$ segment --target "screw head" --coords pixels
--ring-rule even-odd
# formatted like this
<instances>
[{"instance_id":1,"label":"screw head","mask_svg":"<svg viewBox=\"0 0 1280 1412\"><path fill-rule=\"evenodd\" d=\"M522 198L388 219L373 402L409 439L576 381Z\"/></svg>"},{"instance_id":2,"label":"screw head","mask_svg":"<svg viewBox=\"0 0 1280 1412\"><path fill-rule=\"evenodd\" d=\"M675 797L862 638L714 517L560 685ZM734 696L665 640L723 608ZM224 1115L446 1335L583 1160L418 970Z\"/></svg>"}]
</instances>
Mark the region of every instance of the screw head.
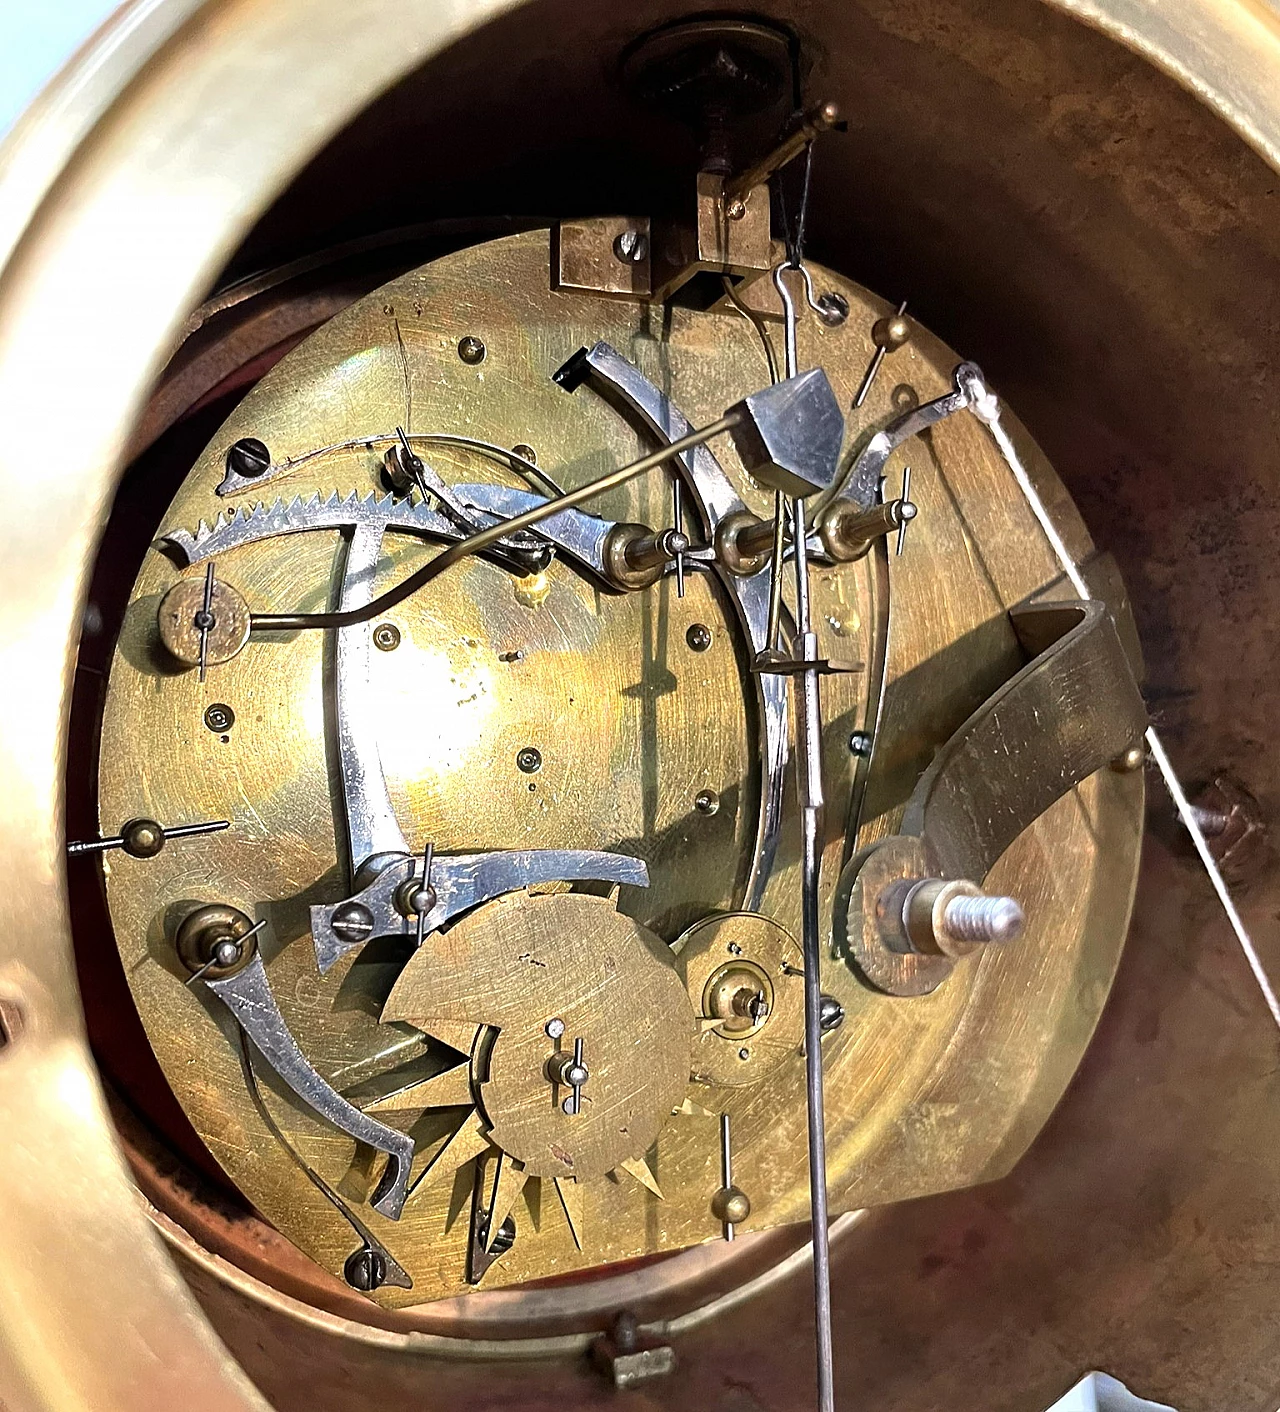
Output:
<instances>
[{"instance_id":1,"label":"screw head","mask_svg":"<svg viewBox=\"0 0 1280 1412\"><path fill-rule=\"evenodd\" d=\"M386 1282L387 1270L386 1257L380 1252L365 1247L349 1256L344 1266L344 1274L347 1282L351 1287L364 1292L371 1292L381 1287Z\"/></svg>"},{"instance_id":2,"label":"screw head","mask_svg":"<svg viewBox=\"0 0 1280 1412\"><path fill-rule=\"evenodd\" d=\"M846 298L836 291L827 291L818 297L816 301L818 315L823 323L832 327L841 325L847 320L850 310L849 304Z\"/></svg>"},{"instance_id":3,"label":"screw head","mask_svg":"<svg viewBox=\"0 0 1280 1412\"><path fill-rule=\"evenodd\" d=\"M616 258L622 263L631 264L640 264L649 256L649 238L641 231L629 229L620 233L614 240L613 247Z\"/></svg>"},{"instance_id":4,"label":"screw head","mask_svg":"<svg viewBox=\"0 0 1280 1412\"><path fill-rule=\"evenodd\" d=\"M130 856L141 859L148 859L157 855L165 845L165 834L161 825L154 820L139 818L127 822L121 830L122 850Z\"/></svg>"},{"instance_id":5,"label":"screw head","mask_svg":"<svg viewBox=\"0 0 1280 1412\"><path fill-rule=\"evenodd\" d=\"M393 623L381 623L374 629L373 636L374 645L381 651L388 652L395 650L400 644L402 639L400 630Z\"/></svg>"},{"instance_id":6,"label":"screw head","mask_svg":"<svg viewBox=\"0 0 1280 1412\"><path fill-rule=\"evenodd\" d=\"M212 703L206 709L203 716L204 723L210 731L220 734L230 730L235 722L235 714L231 707L224 703Z\"/></svg>"},{"instance_id":7,"label":"screw head","mask_svg":"<svg viewBox=\"0 0 1280 1412\"><path fill-rule=\"evenodd\" d=\"M467 365L476 365L483 361L487 352L485 344L479 337L472 335L466 335L459 342L457 346L458 357Z\"/></svg>"},{"instance_id":8,"label":"screw head","mask_svg":"<svg viewBox=\"0 0 1280 1412\"><path fill-rule=\"evenodd\" d=\"M341 941L350 944L358 944L366 940L372 933L374 926L374 920L372 912L362 904L354 902L345 902L335 909L331 919L331 928Z\"/></svg>"},{"instance_id":9,"label":"screw head","mask_svg":"<svg viewBox=\"0 0 1280 1412\"><path fill-rule=\"evenodd\" d=\"M823 992L820 998L820 1014L819 1019L820 1029L823 1034L832 1032L840 1028L845 1019L845 1010L835 997Z\"/></svg>"},{"instance_id":10,"label":"screw head","mask_svg":"<svg viewBox=\"0 0 1280 1412\"><path fill-rule=\"evenodd\" d=\"M706 816L713 816L719 811L720 805L719 796L712 790L703 790L695 797L694 804L697 811Z\"/></svg>"},{"instance_id":11,"label":"screw head","mask_svg":"<svg viewBox=\"0 0 1280 1412\"><path fill-rule=\"evenodd\" d=\"M564 1022L561 1018L553 1017L546 1024L544 1028L545 1035L554 1040L560 1038L565 1032L566 1027Z\"/></svg>"},{"instance_id":12,"label":"screw head","mask_svg":"<svg viewBox=\"0 0 1280 1412\"><path fill-rule=\"evenodd\" d=\"M271 467L271 455L269 449L261 440L251 437L238 439L228 450L225 463L227 470L245 479L255 479L266 473Z\"/></svg>"},{"instance_id":13,"label":"screw head","mask_svg":"<svg viewBox=\"0 0 1280 1412\"><path fill-rule=\"evenodd\" d=\"M696 652L703 652L709 649L712 644L713 636L711 629L703 623L693 623L686 631L686 641L690 649Z\"/></svg>"},{"instance_id":14,"label":"screw head","mask_svg":"<svg viewBox=\"0 0 1280 1412\"><path fill-rule=\"evenodd\" d=\"M869 733L855 730L849 738L849 750L854 756L862 758L869 758L872 750L872 738Z\"/></svg>"},{"instance_id":15,"label":"screw head","mask_svg":"<svg viewBox=\"0 0 1280 1412\"><path fill-rule=\"evenodd\" d=\"M531 774L538 772L542 768L543 758L541 753L536 747L525 747L518 752L516 758L517 767L522 773Z\"/></svg>"},{"instance_id":16,"label":"screw head","mask_svg":"<svg viewBox=\"0 0 1280 1412\"><path fill-rule=\"evenodd\" d=\"M512 447L512 454L533 465L537 465L537 455L535 450L531 445L520 443Z\"/></svg>"},{"instance_id":17,"label":"screw head","mask_svg":"<svg viewBox=\"0 0 1280 1412\"><path fill-rule=\"evenodd\" d=\"M735 221L740 221L746 217L747 209L745 202L740 198L736 198L728 203L726 210L726 214L729 220Z\"/></svg>"}]
</instances>

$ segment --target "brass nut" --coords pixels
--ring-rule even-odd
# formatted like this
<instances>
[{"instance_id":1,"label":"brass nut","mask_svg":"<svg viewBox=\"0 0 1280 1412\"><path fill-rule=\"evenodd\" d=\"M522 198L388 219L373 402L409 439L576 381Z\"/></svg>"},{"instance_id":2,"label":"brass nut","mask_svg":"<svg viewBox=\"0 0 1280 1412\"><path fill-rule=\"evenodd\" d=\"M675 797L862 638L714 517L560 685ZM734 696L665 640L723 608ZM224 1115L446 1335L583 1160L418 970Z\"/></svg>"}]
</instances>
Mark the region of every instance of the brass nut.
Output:
<instances>
[{"instance_id":1,"label":"brass nut","mask_svg":"<svg viewBox=\"0 0 1280 1412\"><path fill-rule=\"evenodd\" d=\"M253 928L253 923L243 911L225 904L206 904L190 912L179 925L175 937L175 949L184 966L193 974L208 966L204 973L206 978L216 980L236 973L249 963L258 948L255 936L242 941ZM236 958L227 964L209 964L218 953L219 945L226 942L237 943Z\"/></svg>"},{"instance_id":2,"label":"brass nut","mask_svg":"<svg viewBox=\"0 0 1280 1412\"><path fill-rule=\"evenodd\" d=\"M745 1221L749 1217L751 1210L751 1202L746 1193L736 1186L729 1186L718 1190L712 1200L712 1212L722 1223L735 1225Z\"/></svg>"},{"instance_id":3,"label":"brass nut","mask_svg":"<svg viewBox=\"0 0 1280 1412\"><path fill-rule=\"evenodd\" d=\"M745 530L752 529L762 524L758 517L745 509L730 514L720 521L715 531L715 547L717 560L733 574L746 577L761 571L769 561L771 550L767 547L754 554L742 550L739 539Z\"/></svg>"},{"instance_id":4,"label":"brass nut","mask_svg":"<svg viewBox=\"0 0 1280 1412\"><path fill-rule=\"evenodd\" d=\"M137 818L127 822L121 829L122 851L134 858L145 859L155 857L163 849L166 839L162 826L154 820L143 818Z\"/></svg>"},{"instance_id":5,"label":"brass nut","mask_svg":"<svg viewBox=\"0 0 1280 1412\"><path fill-rule=\"evenodd\" d=\"M875 344L887 352L894 352L910 340L913 331L910 319L906 315L896 313L879 320L874 324L872 334Z\"/></svg>"},{"instance_id":6,"label":"brass nut","mask_svg":"<svg viewBox=\"0 0 1280 1412\"><path fill-rule=\"evenodd\" d=\"M606 573L611 583L623 590L637 590L647 588L658 582L664 570L664 565L660 563L644 568L635 568L627 560L627 548L651 533L645 525L630 523L617 524L608 534L603 549L603 561Z\"/></svg>"}]
</instances>

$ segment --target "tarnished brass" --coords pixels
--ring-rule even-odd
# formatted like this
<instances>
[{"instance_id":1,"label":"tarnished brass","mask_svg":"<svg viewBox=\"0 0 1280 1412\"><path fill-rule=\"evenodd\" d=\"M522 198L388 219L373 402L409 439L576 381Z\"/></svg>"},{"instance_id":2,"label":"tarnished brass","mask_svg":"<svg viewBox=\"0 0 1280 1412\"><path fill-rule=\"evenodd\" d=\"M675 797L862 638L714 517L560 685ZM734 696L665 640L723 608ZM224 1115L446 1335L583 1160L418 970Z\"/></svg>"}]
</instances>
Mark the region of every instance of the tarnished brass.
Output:
<instances>
[{"instance_id":1,"label":"tarnished brass","mask_svg":"<svg viewBox=\"0 0 1280 1412\"><path fill-rule=\"evenodd\" d=\"M836 498L818 518L817 531L821 542L828 555L838 562L851 562L868 553L877 540L896 531L908 520L914 518L915 506L910 506L911 514L903 514L908 503L899 498L863 511L846 499Z\"/></svg>"},{"instance_id":2,"label":"tarnished brass","mask_svg":"<svg viewBox=\"0 0 1280 1412\"><path fill-rule=\"evenodd\" d=\"M203 608L205 575L201 573L180 579L162 598L155 613L160 641L174 659L185 666L196 666L201 660L202 633L196 618ZM205 650L206 660L211 666L228 662L241 651L248 639L250 627L248 607L242 595L229 584L215 577L212 584L211 601L212 625L208 628Z\"/></svg>"},{"instance_id":3,"label":"tarnished brass","mask_svg":"<svg viewBox=\"0 0 1280 1412\"><path fill-rule=\"evenodd\" d=\"M251 919L238 909L219 904L207 904L190 911L177 927L174 943L178 955L190 972L206 975L211 979L221 979L243 969L253 957L257 948L256 938L245 939L253 925ZM235 958L227 963L218 959L218 944L229 941L236 944L237 951Z\"/></svg>"},{"instance_id":4,"label":"tarnished brass","mask_svg":"<svg viewBox=\"0 0 1280 1412\"><path fill-rule=\"evenodd\" d=\"M551 251L552 284L560 290L632 299L667 300L698 273L708 271L723 275L758 274L771 266L772 252L769 187L765 182L726 203L723 178L715 173L701 172L696 175L689 218L651 221L647 218L605 217L560 222L554 229Z\"/></svg>"},{"instance_id":5,"label":"tarnished brass","mask_svg":"<svg viewBox=\"0 0 1280 1412\"><path fill-rule=\"evenodd\" d=\"M395 609L396 650L372 653L379 742L398 816L412 848L431 840L439 852L520 846L617 848L647 859L652 886L624 894L621 909L671 942L692 922L738 901L758 789L746 651L722 593L705 573L689 573L683 600L669 577L646 591L611 595L561 562L526 580L474 559ZM238 1057L203 1006L163 964L166 909L190 896L187 868L203 869L232 906L270 909L282 950L267 959L274 990L318 1068L341 1088L422 1054L422 1042L394 1047L367 1011L386 998L380 971L350 962L317 979L301 903L343 896L324 748L323 635L255 638L235 661L212 669L203 690L191 675L163 678L146 610L175 578L166 556L152 552L134 594L112 676L101 789L104 813L125 797L156 795L173 817L193 817L214 798L250 797L254 811L236 810L227 853L199 849L142 888L114 862L107 883L119 939L155 1046L214 1151L277 1224L337 1272L351 1251L349 1228L283 1152L264 1167L260 1156L277 1146L242 1092ZM588 393L569 398L548 376L574 347L598 337L675 361L671 393L696 425L711 422L765 373L752 329L737 317L678 312L661 344L635 343L626 332L638 307L547 289L545 232L463 252L390 286L337 319L263 381L213 441L162 527L190 527L271 498L373 489L382 473L380 446L332 451L230 500L214 493L224 474L221 449L243 435L260 435L279 462L367 430L461 430L498 445L536 441L543 465L570 488L648 449L627 421ZM658 1144L665 1217L652 1235L634 1180L587 1184L582 1194L585 1248L566 1223L548 1219L485 1274L485 1285L714 1237L696 1122ZM219 560L258 611L324 606L337 543L328 532L250 543ZM451 1184L433 1179L411 1195L400 1223L378 1233L416 1281L414 1291L379 1290L379 1301L409 1303L463 1287L463 1231L444 1232ZM861 568L815 582L815 602L861 656L872 653L874 577ZM277 1123L331 1184L342 1183L354 1157L351 1143L265 1093ZM670 509L666 478L658 474L598 498L591 511L661 527ZM439 447L431 463L447 480L522 481L493 461ZM456 1110L420 1119L424 1106L396 1120L423 1133L423 1163L431 1163L459 1120ZM407 536L387 536L385 574L399 578L438 551ZM866 682L852 677L830 689L832 718L868 719ZM187 729L209 697L230 704L238 722L229 740ZM726 440L717 451L756 513L773 498L744 477ZM468 368L453 351L461 328L479 331L489 351L484 364ZM832 783L837 810L847 807L853 776L846 754ZM188 1089L191 1059L218 1050L209 1079ZM769 892L785 915L797 906L781 873ZM525 357L532 329L553 351L540 364ZM166 765L141 753L155 739L170 740ZM536 748L541 768L525 774L517 757ZM803 336L811 359L825 334L816 325ZM408 413L400 337L409 361L412 416ZM848 397L856 354L845 373L831 372Z\"/></svg>"},{"instance_id":6,"label":"tarnished brass","mask_svg":"<svg viewBox=\"0 0 1280 1412\"><path fill-rule=\"evenodd\" d=\"M732 217L724 196L724 177L707 170L696 175L691 221L655 222L653 241L653 300L667 300L697 274L707 271L723 275L756 275L769 269L773 262L770 192L767 184L759 185L734 200Z\"/></svg>"},{"instance_id":7,"label":"tarnished brass","mask_svg":"<svg viewBox=\"0 0 1280 1412\"><path fill-rule=\"evenodd\" d=\"M675 943L689 995L704 1023L694 1050L694 1074L714 1083L735 1086L758 1083L799 1052L803 1037L803 1002L802 955L795 939L779 924L759 914L729 912L695 924ZM763 1003L752 1008L751 999L757 994Z\"/></svg>"},{"instance_id":8,"label":"tarnished brass","mask_svg":"<svg viewBox=\"0 0 1280 1412\"><path fill-rule=\"evenodd\" d=\"M610 533L605 543L603 557L611 581L619 588L637 590L653 586L662 576L666 557L653 554L637 563L636 548L650 539L652 532L646 526L637 524L619 524Z\"/></svg>"},{"instance_id":9,"label":"tarnished brass","mask_svg":"<svg viewBox=\"0 0 1280 1412\"><path fill-rule=\"evenodd\" d=\"M650 297L652 260L649 219L619 216L560 222L554 229L552 252L554 282L559 289L631 298Z\"/></svg>"},{"instance_id":10,"label":"tarnished brass","mask_svg":"<svg viewBox=\"0 0 1280 1412\"><path fill-rule=\"evenodd\" d=\"M746 1221L751 1212L751 1203L747 1194L736 1186L718 1189L712 1201L712 1209L717 1218L725 1224L738 1225Z\"/></svg>"},{"instance_id":11,"label":"tarnished brass","mask_svg":"<svg viewBox=\"0 0 1280 1412\"><path fill-rule=\"evenodd\" d=\"M939 752L913 792L903 816L902 832L926 838L946 877L981 880L1016 837L1066 791L1115 759L1146 728L1147 712L1108 605L1093 601L1019 606L1008 617L1030 661L971 716Z\"/></svg>"},{"instance_id":12,"label":"tarnished brass","mask_svg":"<svg viewBox=\"0 0 1280 1412\"><path fill-rule=\"evenodd\" d=\"M351 1227L280 1144L243 1088L240 1054L171 957L167 917L190 898L192 868L232 907L271 916L277 949L264 960L283 1013L317 1070L338 1088L373 1082L390 1092L400 1065L418 1074L380 1114L416 1135L421 1176L398 1222L386 1222L366 1206L377 1172L349 1139L262 1086L273 1124L329 1186L343 1192L415 1283L370 1292L380 1304L401 1306L468 1289L468 1230L449 1218L453 1172L496 1146L522 1162L527 1181L513 1197L516 1243L482 1274L482 1289L721 1237L705 1172L716 1142L693 1112L670 1119L684 1092L640 1105L661 1118L647 1147L563 1149L593 1178L579 1182L545 1164L546 1125L588 1120L609 1041L587 1036L583 1115L554 1112L544 1000L515 978L506 987L521 1019L472 1044L485 1015L420 1013L421 1032L376 1023L393 976L353 954L320 978L306 931L306 904L346 896L325 745L323 633L255 635L237 659L211 669L208 683L163 673L153 606L176 579L168 558L148 554L125 617L105 710L100 795L104 816L234 817L220 844L192 841L179 860L112 860L106 886L123 961L153 1048L199 1133L260 1211L334 1273L351 1256ZM561 561L523 581L499 565L471 558L395 608L396 650L371 653L376 732L396 814L410 848L606 847L645 858L651 883L619 898L623 919L672 943L695 922L738 906L759 787L747 645L716 581L698 571L678 598L670 575L645 590L611 595ZM235 510L252 518L259 503L375 490L394 431L465 433L493 445L537 444L540 465L570 490L647 450L646 440L614 409L585 390L569 398L549 377L577 347L604 337L628 352L701 427L767 380L756 330L740 316L598 299L548 287L546 231L459 251L385 287L328 323L247 395L204 453L156 531L189 530ZM889 1137L918 1076L936 1061L964 1066L952 1031L975 1004L985 1033L1004 1033L1016 989L1073 987L1089 911L1039 898L1042 943L983 960L914 1017L876 1017L875 1000L839 961L822 980L850 1019L826 1040L833 1203L845 1208L979 1172L1010 1129L1032 1134L1052 1090L1025 1086L1041 1064L1066 1064L1054 1025L1028 1027L1018 1007L1022 1061L1001 1092L986 1085L958 1103L956 1127L908 1159ZM873 557L816 571L812 596L822 655L886 663L891 682L941 651L1053 581L1053 560L1026 531L997 454L974 423L937 429L932 465L915 473L927 506L912 551L892 568L895 632L884 641L882 569ZM774 993L744 1040L702 1007L721 956L680 996L685 1013L713 1018L683 1071L697 1110L732 1112L737 1181L752 1195L751 1229L799 1218L806 1208L803 1082L795 953L777 938L799 924L792 823L787 824L759 923L774 939L743 958L763 969ZM218 558L256 614L326 608L337 543L332 531L251 541ZM828 813L838 821L857 807L849 733L874 729L874 671L826 679ZM807 316L800 325L800 366L822 365L847 406L864 368L859 325L879 304L856 284L814 269L855 311L840 327ZM1043 820L1055 862L1046 873L1032 835L1009 855L1067 898L1089 897L1104 855L1065 813ZM663 526L671 500L663 472L616 487L586 507L623 523ZM1008 648L996 632L972 641L925 693L942 701L995 672ZM225 446L250 434L267 442L282 473L220 498ZM524 484L510 467L443 443L432 448L432 467L446 480ZM956 357L922 332L902 354L923 397L946 390ZM409 535L387 535L378 584L394 583L441 551ZM881 722L882 784L909 792L919 770L897 773L894 733L914 731L912 709ZM725 439L715 451L755 521L772 514L772 494L751 481ZM1111 884L1097 898L1102 974L1109 974L1125 920ZM990 563L1004 563L998 597L972 560L950 548L958 534L979 534ZM237 713L229 740L192 727L213 698ZM844 840L834 831L825 845L824 913L836 885ZM458 996L503 970L457 959ZM968 997L991 966L1010 973L988 1000ZM556 895L528 900L552 912L603 901ZM467 365L456 352L463 335L483 339L485 361ZM466 933L465 926L429 940L421 965ZM1133 866L1133 840L1106 860L1123 878ZM891 388L875 388L869 414L892 416ZM869 798L873 828L891 827L893 813ZM466 1085L454 1083L459 1044L472 1068ZM1120 796L1097 807L1118 821L1129 809ZM443 1107L463 1093L477 1092L480 1107ZM484 911L474 921L479 936L505 911ZM542 763L534 774L516 764L531 749Z\"/></svg>"},{"instance_id":13,"label":"tarnished brass","mask_svg":"<svg viewBox=\"0 0 1280 1412\"><path fill-rule=\"evenodd\" d=\"M528 1177L585 1184L642 1159L685 1095L695 1023L668 947L637 923L617 913L609 899L581 895L516 893L484 905L414 957L401 974L384 1007L383 1023L403 1021L432 1036L434 1020L495 1030L471 1056L485 1138L518 1163ZM568 1065L580 1040L588 1075L579 1112L565 1112ZM559 1020L557 1038L548 1036L548 1022Z\"/></svg>"},{"instance_id":14,"label":"tarnished brass","mask_svg":"<svg viewBox=\"0 0 1280 1412\"><path fill-rule=\"evenodd\" d=\"M768 563L774 536L774 524L772 520L761 520L745 510L726 517L717 529L716 542L717 558L733 573L746 576L759 572Z\"/></svg>"},{"instance_id":15,"label":"tarnished brass","mask_svg":"<svg viewBox=\"0 0 1280 1412\"><path fill-rule=\"evenodd\" d=\"M0 472L14 523L40 530L7 538L0 573L15 629L2 644L6 679L24 683L4 701L5 845L12 891L3 985L30 1021L4 1055L4 1394L13 1407L242 1406L260 1401L211 1334L147 1227L125 1180L83 1035L67 943L59 811L67 696L86 565L141 398L187 309L288 174L348 116L468 23L501 9L366 4L353 25L350 6L284 4L135 7L25 124L5 154L0 242L6 260L0 366L6 424L18 428ZM1082 348L1115 323L1117 288L1134 294L1124 313L1136 364L1215 337L1198 425L1247 465L1227 431L1235 405L1227 383L1242 360L1258 372L1237 382L1250 397L1270 385L1258 333L1239 316L1245 296L1265 323L1270 297L1250 277L1268 268L1263 193L1250 159L1167 86L1115 50L1097 87L1069 80L1072 61L1088 47L1036 6L972 11L973 37L955 7L848 6L849 32L815 9L811 20L838 65L848 53L918 52L932 77L950 65L973 73L983 105L1027 120L1032 163L1086 171L1093 249L1070 245L1070 262L1102 292L1093 306L1067 289ZM1193 0L1068 0L1063 6L1173 72L1273 161L1280 152L1276 28L1258 6ZM1196 1251L1195 1310L1224 1307L1222 1268L1246 1269L1254 1252L1247 1226L1202 1230L1200 1215L1225 1203L1185 1200L1178 1200L1133 1238L1132 1266L1085 1261L1064 1292L1096 1298L1095 1322L1128 1312L1139 1268L1154 1311L1188 1266L1154 1250ZM908 1275L853 1309L887 1348L904 1309L972 1287L971 1270L943 1265L926 1219L906 1238L887 1220L861 1255ZM1018 1266L1023 1280L1061 1269L1058 1205L1046 1170L1079 1126L1060 1131L1020 1206L991 1194L945 1207L979 1241L1017 1227L1028 1239ZM225 1297L212 1259L203 1270L205 1299L264 1385L285 1405L294 1368L270 1339L314 1316L261 1289ZM1149 922L1140 981L1112 1025L1116 1062L1150 1062L1149 1023L1185 1001L1183 969L1166 965L1167 920ZM918 1397L969 1406L954 1384L957 1339L977 1379L1003 1367L980 1338L1003 1314L994 1280L919 1357ZM1261 1129L1264 1069L1250 1067L1215 1132ZM1190 1377L1209 1406L1214 1375L1194 1339L1183 1338L1161 1375ZM29 474L30 445L54 425L63 431L58 484ZM1088 1322L1055 1333L1055 1355L1029 1372L1039 1385L1090 1343ZM72 1142L78 1169L55 1206L30 1172L46 1172ZM1137 114L1127 171L1102 158L1108 128ZM912 115L911 64L886 68L885 93ZM1220 1364L1259 1355L1262 1343L1220 1338ZM1026 299L1035 273L1013 253L1006 287ZM1238 1021L1240 1015L1201 986L1195 1011ZM1161 1159L1194 1145L1163 1129L1149 1140ZM1123 1173L1156 1204L1167 1198L1134 1161ZM1162 861L1157 875L1175 901L1186 892L1186 876ZM1161 132L1170 131L1193 162L1158 161ZM886 240L909 233L917 211L901 200ZM290 82L263 86L259 60L271 53ZM1177 490L1177 462L1199 448L1160 458L1161 482ZM1099 382L1100 400L1123 405L1124 375ZM1158 1367L1171 1348L1157 1339L1132 1358ZM1107 1207L1097 1229L1116 1231L1134 1208ZM900 1370L869 1367L872 1387L901 1386ZM1026 313L1037 332L1048 326L1052 292ZM905 268L927 270L933 251L898 251ZM1191 967L1208 958L1197 923L1188 935ZM1048 364L1072 359L1052 337L1041 341ZM146 141L147 132L182 133L183 143ZM1154 149L1160 183L1140 180ZM121 278L120 251L145 278ZM1120 1121L1125 1153L1144 1151ZM77 319L91 287L96 318ZM1048 426L1060 412L1049 400L1040 412ZM917 1266L937 1280L911 1285ZM1186 1069L1209 1069L1187 1050ZM69 401L68 384L94 392ZM1092 1101L1105 1108L1096 1071ZM61 378L36 375L56 362Z\"/></svg>"}]
</instances>

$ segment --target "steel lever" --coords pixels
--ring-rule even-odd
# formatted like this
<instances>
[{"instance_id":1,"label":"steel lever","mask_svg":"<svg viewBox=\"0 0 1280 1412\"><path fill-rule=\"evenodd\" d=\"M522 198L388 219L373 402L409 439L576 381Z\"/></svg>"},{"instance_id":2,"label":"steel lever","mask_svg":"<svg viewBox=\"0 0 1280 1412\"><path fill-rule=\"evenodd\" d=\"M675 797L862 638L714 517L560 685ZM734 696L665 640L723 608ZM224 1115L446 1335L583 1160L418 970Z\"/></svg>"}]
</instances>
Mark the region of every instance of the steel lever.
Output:
<instances>
[{"instance_id":1,"label":"steel lever","mask_svg":"<svg viewBox=\"0 0 1280 1412\"><path fill-rule=\"evenodd\" d=\"M327 1121L356 1140L387 1154L389 1162L370 1201L374 1210L391 1220L399 1219L404 1206L415 1145L410 1137L363 1113L342 1096L313 1068L302 1052L279 1009L260 954L255 954L244 968L220 980L205 980L205 984L226 1006L272 1069L301 1100Z\"/></svg>"}]
</instances>

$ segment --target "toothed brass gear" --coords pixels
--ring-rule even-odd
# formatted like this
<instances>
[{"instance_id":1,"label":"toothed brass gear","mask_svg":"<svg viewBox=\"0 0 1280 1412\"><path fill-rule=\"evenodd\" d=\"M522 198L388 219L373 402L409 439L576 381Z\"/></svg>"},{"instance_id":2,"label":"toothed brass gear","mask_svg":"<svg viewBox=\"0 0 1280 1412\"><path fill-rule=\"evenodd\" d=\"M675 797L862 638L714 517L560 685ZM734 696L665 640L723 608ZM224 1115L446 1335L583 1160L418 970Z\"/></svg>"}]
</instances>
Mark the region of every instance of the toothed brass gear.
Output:
<instances>
[{"instance_id":1,"label":"toothed brass gear","mask_svg":"<svg viewBox=\"0 0 1280 1412\"><path fill-rule=\"evenodd\" d=\"M415 955L406 967L384 1007L383 1021L404 1020L431 1034L434 1023L463 1021L492 1027L495 1032L477 1059L480 1107L490 1141L521 1163L529 1176L591 1180L644 1156L687 1091L696 1020L669 947L640 924L619 913L609 898L571 893L534 895L521 891L485 904ZM579 1112L565 1112L567 1061L572 1059L576 1039L582 1039L585 1071Z\"/></svg>"}]
</instances>

